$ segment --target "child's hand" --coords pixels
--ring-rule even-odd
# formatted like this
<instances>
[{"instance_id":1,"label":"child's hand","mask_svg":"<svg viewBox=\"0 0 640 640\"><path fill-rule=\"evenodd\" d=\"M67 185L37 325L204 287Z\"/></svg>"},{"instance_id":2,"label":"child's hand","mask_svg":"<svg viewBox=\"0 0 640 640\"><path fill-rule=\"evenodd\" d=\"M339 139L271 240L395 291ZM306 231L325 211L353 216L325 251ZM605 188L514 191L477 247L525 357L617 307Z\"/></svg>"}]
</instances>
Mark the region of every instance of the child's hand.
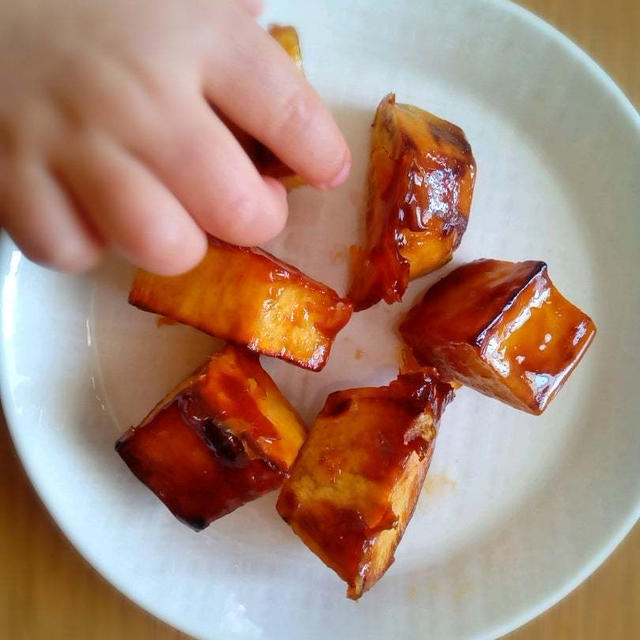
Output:
<instances>
[{"instance_id":1,"label":"child's hand","mask_svg":"<svg viewBox=\"0 0 640 640\"><path fill-rule=\"evenodd\" d=\"M70 272L87 269L98 260L106 243L114 246L133 263L160 274L175 274L196 265L206 248L204 231L231 242L252 245L275 236L285 225L287 210L284 188L275 180L261 177L235 139L211 109L210 104L273 151L308 182L319 187L335 187L345 179L350 165L349 151L328 110L284 52L252 19L261 2L253 0L6 0L0 4L0 222L30 259Z\"/></svg>"}]
</instances>

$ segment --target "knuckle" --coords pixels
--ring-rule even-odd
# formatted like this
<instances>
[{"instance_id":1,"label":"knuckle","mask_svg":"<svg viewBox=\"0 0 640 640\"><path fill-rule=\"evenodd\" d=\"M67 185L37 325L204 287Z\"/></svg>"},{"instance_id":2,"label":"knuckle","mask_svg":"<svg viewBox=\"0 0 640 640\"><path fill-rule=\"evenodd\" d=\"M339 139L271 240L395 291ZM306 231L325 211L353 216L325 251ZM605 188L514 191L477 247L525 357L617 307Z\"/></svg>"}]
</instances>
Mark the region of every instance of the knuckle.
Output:
<instances>
[{"instance_id":1,"label":"knuckle","mask_svg":"<svg viewBox=\"0 0 640 640\"><path fill-rule=\"evenodd\" d=\"M60 132L55 104L49 99L42 99L32 95L26 95L11 106L10 113L0 113L0 155L18 162L28 156L48 148L58 139Z\"/></svg>"},{"instance_id":2,"label":"knuckle","mask_svg":"<svg viewBox=\"0 0 640 640\"><path fill-rule=\"evenodd\" d=\"M15 124L9 118L0 116L0 156L9 157L16 154L20 146L18 133Z\"/></svg>"},{"instance_id":3,"label":"knuckle","mask_svg":"<svg viewBox=\"0 0 640 640\"><path fill-rule=\"evenodd\" d=\"M264 7L264 0L243 0L245 5L247 9L251 14L256 16L261 13Z\"/></svg>"},{"instance_id":4,"label":"knuckle","mask_svg":"<svg viewBox=\"0 0 640 640\"><path fill-rule=\"evenodd\" d=\"M175 161L181 166L190 169L196 169L210 166L212 154L212 150L205 140L202 135L192 134L187 134L183 136L179 136L175 149L176 153Z\"/></svg>"},{"instance_id":5,"label":"knuckle","mask_svg":"<svg viewBox=\"0 0 640 640\"><path fill-rule=\"evenodd\" d=\"M20 159L42 139L45 122L43 108L25 100L12 114L0 114L0 154L7 162L18 163Z\"/></svg>"},{"instance_id":6,"label":"knuckle","mask_svg":"<svg viewBox=\"0 0 640 640\"><path fill-rule=\"evenodd\" d=\"M274 132L274 136L281 137L296 138L304 135L313 125L314 116L316 112L316 102L310 91L303 86L301 86L287 97L281 110L281 116L277 120L278 124Z\"/></svg>"},{"instance_id":7,"label":"knuckle","mask_svg":"<svg viewBox=\"0 0 640 640\"><path fill-rule=\"evenodd\" d=\"M92 101L95 81L90 71L90 62L85 57L65 55L63 58L65 71L57 75L55 81L51 81L46 87L47 97L55 114L57 122L66 132L76 132L85 130L88 126L89 116L85 105Z\"/></svg>"},{"instance_id":8,"label":"knuckle","mask_svg":"<svg viewBox=\"0 0 640 640\"><path fill-rule=\"evenodd\" d=\"M82 106L78 101L62 93L52 95L52 100L53 106L59 121L65 130L65 133L80 133L89 129L89 118Z\"/></svg>"},{"instance_id":9,"label":"knuckle","mask_svg":"<svg viewBox=\"0 0 640 640\"><path fill-rule=\"evenodd\" d=\"M160 136L156 142L149 144L147 149L139 154L150 164L157 167L168 176L189 177L192 179L216 168L213 163L216 141L209 133L190 126L181 126Z\"/></svg>"}]
</instances>

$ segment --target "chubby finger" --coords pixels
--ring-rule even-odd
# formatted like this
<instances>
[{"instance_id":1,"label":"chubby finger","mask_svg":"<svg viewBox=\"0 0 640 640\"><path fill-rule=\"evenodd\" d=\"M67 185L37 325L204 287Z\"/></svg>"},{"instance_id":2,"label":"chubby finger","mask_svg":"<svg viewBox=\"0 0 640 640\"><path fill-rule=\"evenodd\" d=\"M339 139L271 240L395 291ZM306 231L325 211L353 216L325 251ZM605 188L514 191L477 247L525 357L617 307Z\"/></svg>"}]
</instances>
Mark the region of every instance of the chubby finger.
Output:
<instances>
[{"instance_id":1,"label":"chubby finger","mask_svg":"<svg viewBox=\"0 0 640 640\"><path fill-rule=\"evenodd\" d=\"M71 145L64 156L57 161L58 171L97 229L130 262L149 271L162 275L175 275L193 268L202 258L206 250L206 236L171 192L140 162L110 140L103 138L88 136L80 142Z\"/></svg>"},{"instance_id":2,"label":"chubby finger","mask_svg":"<svg viewBox=\"0 0 640 640\"><path fill-rule=\"evenodd\" d=\"M171 114L172 129L168 129L168 138L163 137L147 141L135 150L136 155L166 184L203 229L212 235L231 243L250 246L259 244L277 235L285 225L287 216L286 191L276 180L262 177L236 139L200 95L195 94L184 98L179 110Z\"/></svg>"},{"instance_id":3,"label":"chubby finger","mask_svg":"<svg viewBox=\"0 0 640 640\"><path fill-rule=\"evenodd\" d=\"M0 188L0 220L7 232L30 260L51 268L72 273L85 271L96 265L103 253L103 242L81 216L64 190L44 166L35 160L22 162L3 172Z\"/></svg>"},{"instance_id":4,"label":"chubby finger","mask_svg":"<svg viewBox=\"0 0 640 640\"><path fill-rule=\"evenodd\" d=\"M204 92L212 103L241 128L265 144L284 162L311 184L325 189L340 185L347 177L350 166L350 151L331 114L318 95L279 45L262 29L242 11L228 11L223 18L228 22L221 31L224 41L217 45L225 49L226 55L210 55L205 66Z\"/></svg>"},{"instance_id":5,"label":"chubby finger","mask_svg":"<svg viewBox=\"0 0 640 640\"><path fill-rule=\"evenodd\" d=\"M249 14L255 17L259 15L263 11L264 2L261 0L238 0L241 5L249 12Z\"/></svg>"}]
</instances>

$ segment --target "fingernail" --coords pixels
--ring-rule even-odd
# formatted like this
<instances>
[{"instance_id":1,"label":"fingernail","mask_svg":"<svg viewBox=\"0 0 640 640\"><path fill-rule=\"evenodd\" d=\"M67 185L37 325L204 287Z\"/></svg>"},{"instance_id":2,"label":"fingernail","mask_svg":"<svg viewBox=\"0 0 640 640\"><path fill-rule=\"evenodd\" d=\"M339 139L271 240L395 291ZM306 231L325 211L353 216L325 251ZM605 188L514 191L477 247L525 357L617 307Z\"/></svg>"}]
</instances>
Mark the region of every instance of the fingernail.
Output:
<instances>
[{"instance_id":1,"label":"fingernail","mask_svg":"<svg viewBox=\"0 0 640 640\"><path fill-rule=\"evenodd\" d=\"M340 170L332 180L326 183L319 185L320 188L325 189L332 189L339 186L344 183L348 176L350 171L351 165L351 161L350 154L347 152L347 156L343 165Z\"/></svg>"}]
</instances>

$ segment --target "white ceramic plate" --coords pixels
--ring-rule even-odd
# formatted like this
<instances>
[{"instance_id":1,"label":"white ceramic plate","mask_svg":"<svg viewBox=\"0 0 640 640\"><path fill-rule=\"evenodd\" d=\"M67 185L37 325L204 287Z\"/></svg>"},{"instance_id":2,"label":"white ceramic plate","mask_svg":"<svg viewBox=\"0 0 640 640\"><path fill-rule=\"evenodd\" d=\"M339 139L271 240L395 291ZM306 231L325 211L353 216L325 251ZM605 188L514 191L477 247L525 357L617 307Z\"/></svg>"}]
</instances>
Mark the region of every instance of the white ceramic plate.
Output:
<instances>
[{"instance_id":1,"label":"white ceramic plate","mask_svg":"<svg viewBox=\"0 0 640 640\"><path fill-rule=\"evenodd\" d=\"M358 239L370 124L376 103L387 91L463 126L472 144L479 170L470 226L452 265L482 256L512 259L544 258L559 289L595 318L600 334L578 370L542 418L526 415L464 389L445 415L430 475L416 513L389 572L357 605L345 599L343 583L309 552L275 514L273 494L244 507L197 535L182 525L130 473L113 450L114 440L211 351L216 341L183 326L157 328L155 317L126 305L132 269L114 259L90 277L72 278L47 272L28 263L5 237L1 248L2 296L2 388L4 405L18 451L33 482L53 516L81 553L113 584L146 609L179 628L200 638L324 639L329 638L462 638L495 636L516 627L557 601L596 568L637 520L640 505L639 366L639 117L623 95L590 59L559 34L524 11L506 3L403 0L306 3L271 0L267 19L299 26L308 77L331 104L353 150L354 168L348 184L331 194L302 189L291 194L291 223L270 250L344 292L347 269L346 248ZM398 365L398 345L390 327L434 276L413 283L403 305L381 306L357 315L337 339L329 366L317 375L274 360L264 363L308 421L332 389L389 381Z\"/></svg>"}]
</instances>

